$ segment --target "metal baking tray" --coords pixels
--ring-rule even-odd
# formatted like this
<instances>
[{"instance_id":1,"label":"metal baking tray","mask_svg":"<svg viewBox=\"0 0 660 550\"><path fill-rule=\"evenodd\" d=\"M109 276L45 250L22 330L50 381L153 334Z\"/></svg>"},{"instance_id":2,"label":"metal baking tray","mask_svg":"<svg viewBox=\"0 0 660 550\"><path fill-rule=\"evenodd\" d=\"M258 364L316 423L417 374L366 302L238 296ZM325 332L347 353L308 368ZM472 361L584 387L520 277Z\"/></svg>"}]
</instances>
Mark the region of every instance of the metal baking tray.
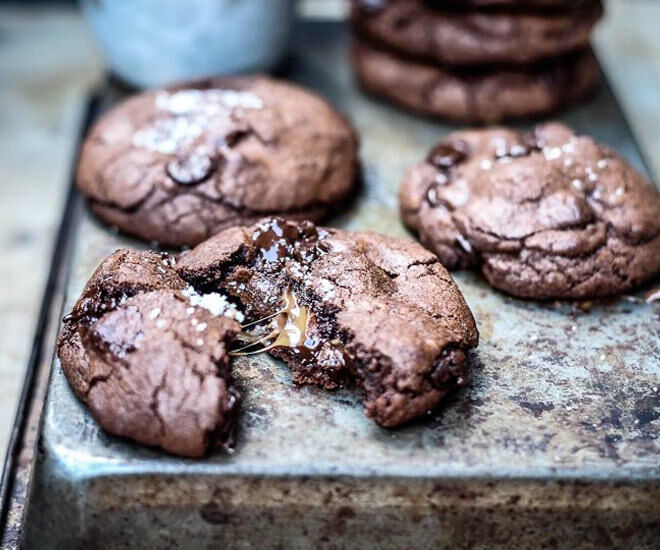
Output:
<instances>
[{"instance_id":1,"label":"metal baking tray","mask_svg":"<svg viewBox=\"0 0 660 550\"><path fill-rule=\"evenodd\" d=\"M310 387L294 388L285 364L267 356L236 360L235 373L245 397L235 453L216 452L204 460L182 460L104 433L71 392L55 357L48 387L25 518L21 527L24 548L31 549L309 549L514 549L660 548L660 305L645 303L645 289L619 300L590 303L539 303L511 298L489 288L477 274L462 272L453 274L477 319L482 342L471 357L472 384L452 394L437 413L398 430L381 429L364 416L357 390L330 392ZM455 127L407 114L362 94L353 80L348 62L350 39L342 24L306 22L297 29L296 50L284 76L321 93L350 117L361 135L364 183L356 203L327 222L343 228L406 235L397 213L397 188L405 168L420 159L434 142ZM69 310L97 263L120 246L145 247L94 221L80 196L71 194L60 269L67 283L52 295L53 307ZM610 89L605 84L594 98L558 118L616 148L642 171L646 170L637 145ZM122 96L108 86L93 116Z\"/></svg>"}]
</instances>

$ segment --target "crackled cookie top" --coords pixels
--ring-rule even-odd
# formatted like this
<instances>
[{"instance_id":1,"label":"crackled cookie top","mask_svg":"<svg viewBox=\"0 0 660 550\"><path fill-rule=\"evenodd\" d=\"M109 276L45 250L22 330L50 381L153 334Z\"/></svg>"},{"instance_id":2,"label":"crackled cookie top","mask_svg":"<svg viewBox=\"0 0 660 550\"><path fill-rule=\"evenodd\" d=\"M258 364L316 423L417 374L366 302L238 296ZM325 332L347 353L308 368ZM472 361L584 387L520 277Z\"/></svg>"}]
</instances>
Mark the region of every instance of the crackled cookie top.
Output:
<instances>
[{"instance_id":1,"label":"crackled cookie top","mask_svg":"<svg viewBox=\"0 0 660 550\"><path fill-rule=\"evenodd\" d=\"M72 311L65 319L57 347L62 367L75 393L83 400L102 427L110 432L184 456L201 456L214 444L231 445L236 419L239 397L231 382L227 345L240 330L241 315L220 294L199 295L177 275L173 268L173 258L150 253L120 250L105 260L92 276Z\"/></svg>"},{"instance_id":2,"label":"crackled cookie top","mask_svg":"<svg viewBox=\"0 0 660 550\"><path fill-rule=\"evenodd\" d=\"M352 59L358 80L366 90L408 109L422 114L471 123L492 123L507 119L535 116L552 112L583 99L595 88L600 78L599 66L592 52L588 48L533 66L485 66L468 72L399 55L391 50L363 39L356 39Z\"/></svg>"},{"instance_id":3,"label":"crackled cookie top","mask_svg":"<svg viewBox=\"0 0 660 550\"><path fill-rule=\"evenodd\" d=\"M406 223L419 234L422 243L435 252L447 268L479 267L492 286L518 296L538 298L585 298L614 295L647 281L660 271L660 195L650 183L613 150L558 123L539 125L527 134L502 128L452 133L432 149L426 160L410 168L405 177L400 192L401 213Z\"/></svg>"},{"instance_id":4,"label":"crackled cookie top","mask_svg":"<svg viewBox=\"0 0 660 550\"><path fill-rule=\"evenodd\" d=\"M357 159L357 141L348 122L321 98L298 87L265 77L234 77L187 83L173 88L142 93L126 100L101 119L92 130L83 147L77 178L78 187L90 198L92 209L107 222L141 238L169 245L194 245L227 226L255 221L270 212L297 218L318 218L349 193L355 182Z\"/></svg>"},{"instance_id":5,"label":"crackled cookie top","mask_svg":"<svg viewBox=\"0 0 660 550\"><path fill-rule=\"evenodd\" d=\"M477 345L478 336L473 317L456 285L435 256L413 242L370 233L353 233L270 217L253 226L228 229L183 255L176 266L179 275L200 290L225 292L244 305L249 321L271 318L275 320L241 348L247 353L266 349L285 360L292 368L295 382L316 384L331 388L353 380L364 390L366 413L383 426L395 426L431 410L452 387L466 382L467 351Z\"/></svg>"},{"instance_id":6,"label":"crackled cookie top","mask_svg":"<svg viewBox=\"0 0 660 550\"><path fill-rule=\"evenodd\" d=\"M603 9L599 0L574 6L569 10L553 13L514 13L502 11L442 11L433 9L420 0L352 0L352 19L354 27L361 35L402 53L450 66L492 64L529 64L544 59L587 47L593 26L601 16Z\"/></svg>"}]
</instances>

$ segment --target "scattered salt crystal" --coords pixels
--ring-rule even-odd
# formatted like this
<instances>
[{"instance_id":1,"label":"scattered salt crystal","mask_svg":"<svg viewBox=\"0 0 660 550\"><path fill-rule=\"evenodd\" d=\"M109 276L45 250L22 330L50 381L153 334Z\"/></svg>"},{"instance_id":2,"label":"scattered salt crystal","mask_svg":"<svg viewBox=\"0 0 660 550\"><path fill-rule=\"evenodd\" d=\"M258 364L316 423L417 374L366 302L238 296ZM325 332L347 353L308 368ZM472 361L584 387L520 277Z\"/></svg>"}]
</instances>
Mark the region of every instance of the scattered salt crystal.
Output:
<instances>
[{"instance_id":1,"label":"scattered salt crystal","mask_svg":"<svg viewBox=\"0 0 660 550\"><path fill-rule=\"evenodd\" d=\"M162 310L158 307L155 307L149 314L149 319L151 320L155 320L159 315L161 311Z\"/></svg>"},{"instance_id":2,"label":"scattered salt crystal","mask_svg":"<svg viewBox=\"0 0 660 550\"><path fill-rule=\"evenodd\" d=\"M204 294L198 294L193 287L189 286L183 292L188 298L191 305L201 307L205 309L215 316L223 315L233 319L239 322L243 322L244 318L243 314L221 294L213 292Z\"/></svg>"},{"instance_id":3,"label":"scattered salt crystal","mask_svg":"<svg viewBox=\"0 0 660 550\"><path fill-rule=\"evenodd\" d=\"M573 160L570 158L565 158L564 161L564 165L567 167L571 166L573 164Z\"/></svg>"},{"instance_id":4,"label":"scattered salt crystal","mask_svg":"<svg viewBox=\"0 0 660 550\"><path fill-rule=\"evenodd\" d=\"M600 159L597 164L598 168L602 169L608 166L608 162L607 159Z\"/></svg>"},{"instance_id":5,"label":"scattered salt crystal","mask_svg":"<svg viewBox=\"0 0 660 550\"><path fill-rule=\"evenodd\" d=\"M161 329L165 327L166 325L167 324L165 320L161 319L159 319L156 324L157 328Z\"/></svg>"},{"instance_id":6,"label":"scattered salt crystal","mask_svg":"<svg viewBox=\"0 0 660 550\"><path fill-rule=\"evenodd\" d=\"M441 172L442 173L438 173L435 179L436 182L441 185L445 185L448 181L448 178L446 174Z\"/></svg>"},{"instance_id":7,"label":"scattered salt crystal","mask_svg":"<svg viewBox=\"0 0 660 550\"><path fill-rule=\"evenodd\" d=\"M204 340L201 338L200 338L196 340L196 345L198 346L202 346L204 344Z\"/></svg>"},{"instance_id":8,"label":"scattered salt crystal","mask_svg":"<svg viewBox=\"0 0 660 550\"><path fill-rule=\"evenodd\" d=\"M569 142L567 142L561 146L561 150L566 153L572 153L575 151L575 147L573 143Z\"/></svg>"},{"instance_id":9,"label":"scattered salt crystal","mask_svg":"<svg viewBox=\"0 0 660 550\"><path fill-rule=\"evenodd\" d=\"M197 325L196 330L198 332L202 332L207 329L208 324L204 322Z\"/></svg>"},{"instance_id":10,"label":"scattered salt crystal","mask_svg":"<svg viewBox=\"0 0 660 550\"><path fill-rule=\"evenodd\" d=\"M486 159L485 159L481 162L480 166L482 170L490 170L492 167L492 163L490 160Z\"/></svg>"},{"instance_id":11,"label":"scattered salt crystal","mask_svg":"<svg viewBox=\"0 0 660 550\"><path fill-rule=\"evenodd\" d=\"M547 161L548 160L553 160L557 159L561 157L562 153L561 149L558 147L546 147L543 149L543 153Z\"/></svg>"},{"instance_id":12,"label":"scattered salt crystal","mask_svg":"<svg viewBox=\"0 0 660 550\"><path fill-rule=\"evenodd\" d=\"M590 172L588 176L588 179L593 182L597 181L598 177L595 173L591 172Z\"/></svg>"},{"instance_id":13,"label":"scattered salt crystal","mask_svg":"<svg viewBox=\"0 0 660 550\"><path fill-rule=\"evenodd\" d=\"M582 180L578 179L573 179L571 183L572 183L573 187L581 191L583 188L583 184Z\"/></svg>"},{"instance_id":14,"label":"scattered salt crystal","mask_svg":"<svg viewBox=\"0 0 660 550\"><path fill-rule=\"evenodd\" d=\"M329 280L325 279L321 279L319 283L322 294L322 300L328 300L334 296L334 288L332 284Z\"/></svg>"},{"instance_id":15,"label":"scattered salt crystal","mask_svg":"<svg viewBox=\"0 0 660 550\"><path fill-rule=\"evenodd\" d=\"M510 155L516 157L524 155L526 152L526 148L519 144L516 144L511 147L510 151Z\"/></svg>"},{"instance_id":16,"label":"scattered salt crystal","mask_svg":"<svg viewBox=\"0 0 660 550\"><path fill-rule=\"evenodd\" d=\"M615 195L618 196L622 196L624 194L624 190L623 187L618 187L615 191Z\"/></svg>"},{"instance_id":17,"label":"scattered salt crystal","mask_svg":"<svg viewBox=\"0 0 660 550\"><path fill-rule=\"evenodd\" d=\"M198 325L198 320L196 318L192 318L194 319L191 319L191 325L194 326Z\"/></svg>"},{"instance_id":18,"label":"scattered salt crystal","mask_svg":"<svg viewBox=\"0 0 660 550\"><path fill-rule=\"evenodd\" d=\"M193 307L189 307L186 309L186 313L189 317L191 315L195 312L195 308Z\"/></svg>"},{"instance_id":19,"label":"scattered salt crystal","mask_svg":"<svg viewBox=\"0 0 660 550\"><path fill-rule=\"evenodd\" d=\"M456 239L460 245L466 252L471 253L473 249L470 243L461 233L457 234Z\"/></svg>"}]
</instances>

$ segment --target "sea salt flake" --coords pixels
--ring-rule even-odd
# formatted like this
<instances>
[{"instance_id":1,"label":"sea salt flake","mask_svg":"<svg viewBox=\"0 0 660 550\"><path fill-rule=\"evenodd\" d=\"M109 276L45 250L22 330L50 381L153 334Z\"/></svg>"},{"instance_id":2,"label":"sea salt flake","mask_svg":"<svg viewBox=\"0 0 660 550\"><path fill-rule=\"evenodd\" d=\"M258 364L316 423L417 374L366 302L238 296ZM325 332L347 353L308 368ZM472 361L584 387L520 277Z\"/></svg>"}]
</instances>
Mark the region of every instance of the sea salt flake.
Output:
<instances>
[{"instance_id":1,"label":"sea salt flake","mask_svg":"<svg viewBox=\"0 0 660 550\"><path fill-rule=\"evenodd\" d=\"M196 344L197 346L201 346L204 345L204 340L201 338L200 338L196 340Z\"/></svg>"},{"instance_id":2,"label":"sea salt flake","mask_svg":"<svg viewBox=\"0 0 660 550\"><path fill-rule=\"evenodd\" d=\"M523 156L526 152L526 148L519 144L516 144L511 147L510 151L510 155L516 157Z\"/></svg>"},{"instance_id":3,"label":"sea salt flake","mask_svg":"<svg viewBox=\"0 0 660 550\"><path fill-rule=\"evenodd\" d=\"M446 174L441 172L442 173L438 173L435 179L436 183L440 185L444 185L448 182L448 178Z\"/></svg>"},{"instance_id":4,"label":"sea salt flake","mask_svg":"<svg viewBox=\"0 0 660 550\"><path fill-rule=\"evenodd\" d=\"M192 306L204 308L216 317L222 315L234 319L239 322L243 322L244 316L236 307L236 306L228 301L226 297L221 294L213 292L212 293L198 294L192 287L188 287L182 292L187 296L189 301Z\"/></svg>"},{"instance_id":5,"label":"sea salt flake","mask_svg":"<svg viewBox=\"0 0 660 550\"><path fill-rule=\"evenodd\" d=\"M561 157L562 153L561 149L558 147L546 147L543 149L543 153L547 161L548 160L553 160L557 159Z\"/></svg>"},{"instance_id":6,"label":"sea salt flake","mask_svg":"<svg viewBox=\"0 0 660 550\"><path fill-rule=\"evenodd\" d=\"M598 168L602 169L608 166L608 160L606 159L600 159L597 164Z\"/></svg>"},{"instance_id":7,"label":"sea salt flake","mask_svg":"<svg viewBox=\"0 0 660 550\"><path fill-rule=\"evenodd\" d=\"M201 332L205 331L208 325L206 325L208 324L204 322L197 325L196 330L197 332Z\"/></svg>"},{"instance_id":8,"label":"sea salt flake","mask_svg":"<svg viewBox=\"0 0 660 550\"><path fill-rule=\"evenodd\" d=\"M624 188L622 187L618 187L615 191L615 195L618 196L622 196L624 193Z\"/></svg>"},{"instance_id":9,"label":"sea salt flake","mask_svg":"<svg viewBox=\"0 0 660 550\"><path fill-rule=\"evenodd\" d=\"M159 319L156 324L157 329L161 329L165 327L167 323L166 322L165 320L161 319Z\"/></svg>"},{"instance_id":10,"label":"sea salt flake","mask_svg":"<svg viewBox=\"0 0 660 550\"><path fill-rule=\"evenodd\" d=\"M582 180L578 179L573 179L571 183L572 183L573 187L580 191L583 190L583 184Z\"/></svg>"},{"instance_id":11,"label":"sea salt flake","mask_svg":"<svg viewBox=\"0 0 660 550\"><path fill-rule=\"evenodd\" d=\"M493 165L491 161L487 159L486 159L481 162L480 166L482 170L489 170L491 169Z\"/></svg>"},{"instance_id":12,"label":"sea salt flake","mask_svg":"<svg viewBox=\"0 0 660 550\"><path fill-rule=\"evenodd\" d=\"M152 310L149 314L149 318L150 320L154 320L158 317L161 312L161 308L157 307L153 309Z\"/></svg>"},{"instance_id":13,"label":"sea salt flake","mask_svg":"<svg viewBox=\"0 0 660 550\"><path fill-rule=\"evenodd\" d=\"M334 287L330 281L326 279L321 279L319 283L320 289L322 293L322 299L327 300L335 296L335 291Z\"/></svg>"},{"instance_id":14,"label":"sea salt flake","mask_svg":"<svg viewBox=\"0 0 660 550\"><path fill-rule=\"evenodd\" d=\"M461 233L457 234L456 239L460 245L466 252L471 253L473 249L470 243Z\"/></svg>"}]
</instances>

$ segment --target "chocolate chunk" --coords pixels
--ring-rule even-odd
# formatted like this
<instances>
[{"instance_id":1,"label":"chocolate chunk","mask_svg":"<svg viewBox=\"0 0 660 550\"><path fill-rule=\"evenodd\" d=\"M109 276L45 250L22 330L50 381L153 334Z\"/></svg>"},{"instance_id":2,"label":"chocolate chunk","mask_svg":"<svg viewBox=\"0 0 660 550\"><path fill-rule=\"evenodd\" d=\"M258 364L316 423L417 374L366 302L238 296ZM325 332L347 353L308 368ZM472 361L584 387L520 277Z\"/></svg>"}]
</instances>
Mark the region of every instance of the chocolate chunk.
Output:
<instances>
[{"instance_id":1,"label":"chocolate chunk","mask_svg":"<svg viewBox=\"0 0 660 550\"><path fill-rule=\"evenodd\" d=\"M192 185L197 184L205 180L211 175L215 168L215 161L205 153L193 152L187 155L178 157L169 162L167 166L167 173L173 180L182 185Z\"/></svg>"}]
</instances>

